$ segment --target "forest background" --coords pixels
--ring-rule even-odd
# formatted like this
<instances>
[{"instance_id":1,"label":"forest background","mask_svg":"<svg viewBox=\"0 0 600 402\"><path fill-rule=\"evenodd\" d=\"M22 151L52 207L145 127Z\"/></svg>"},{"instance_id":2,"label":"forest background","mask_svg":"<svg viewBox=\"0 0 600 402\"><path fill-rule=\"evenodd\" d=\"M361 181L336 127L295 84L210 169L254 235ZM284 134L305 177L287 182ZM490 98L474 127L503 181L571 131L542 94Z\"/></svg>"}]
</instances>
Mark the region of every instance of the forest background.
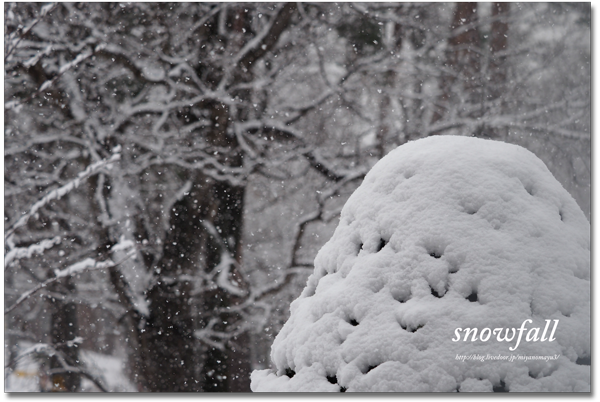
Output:
<instances>
[{"instance_id":1,"label":"forest background","mask_svg":"<svg viewBox=\"0 0 600 402\"><path fill-rule=\"evenodd\" d=\"M540 157L591 219L591 3L5 3L4 94L5 374L6 390L101 391L249 391L249 372L269 366L269 348L311 272L313 258L335 228L341 207L373 164L392 149L413 139L440 134L476 136L523 145Z\"/></svg>"}]
</instances>

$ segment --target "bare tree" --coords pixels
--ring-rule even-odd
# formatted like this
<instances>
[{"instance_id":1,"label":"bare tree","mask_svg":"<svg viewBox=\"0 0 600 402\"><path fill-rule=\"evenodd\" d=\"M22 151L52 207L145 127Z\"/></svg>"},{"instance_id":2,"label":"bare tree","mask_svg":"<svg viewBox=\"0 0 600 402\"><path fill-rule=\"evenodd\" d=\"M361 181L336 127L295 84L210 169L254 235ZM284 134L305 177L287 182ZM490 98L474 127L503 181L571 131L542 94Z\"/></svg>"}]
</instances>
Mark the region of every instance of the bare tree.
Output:
<instances>
[{"instance_id":1,"label":"bare tree","mask_svg":"<svg viewBox=\"0 0 600 402\"><path fill-rule=\"evenodd\" d=\"M70 391L87 378L104 390L107 385L84 365L78 352L97 343L84 337L85 327L106 316L117 345L126 345L131 379L143 391L249 391L249 371L266 361L267 343L287 315L287 305L300 289L315 256L345 200L375 161L393 148L409 140L436 134L480 135L520 143L539 153L581 204L589 193L589 68L553 85L575 55L589 67L589 47L585 46L589 9L547 5L482 4L240 3L61 3L57 4L11 3L5 4L5 294L12 346L24 339L48 346L39 349L58 353L47 371ZM550 17L562 34L541 42L537 33L548 27ZM11 361L18 362L16 346Z\"/></svg>"}]
</instances>

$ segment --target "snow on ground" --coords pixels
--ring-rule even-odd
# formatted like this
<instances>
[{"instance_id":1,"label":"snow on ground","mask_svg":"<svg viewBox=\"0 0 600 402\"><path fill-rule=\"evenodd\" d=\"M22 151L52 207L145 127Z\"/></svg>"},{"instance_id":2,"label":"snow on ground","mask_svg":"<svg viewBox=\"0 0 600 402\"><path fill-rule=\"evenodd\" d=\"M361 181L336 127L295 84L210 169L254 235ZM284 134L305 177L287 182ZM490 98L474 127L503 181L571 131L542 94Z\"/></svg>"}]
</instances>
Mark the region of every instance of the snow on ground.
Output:
<instances>
[{"instance_id":1,"label":"snow on ground","mask_svg":"<svg viewBox=\"0 0 600 402\"><path fill-rule=\"evenodd\" d=\"M590 226L581 209L534 154L515 145L467 137L435 136L408 143L396 149L377 163L345 205L338 228L316 257L314 271L300 297L291 304L291 316L273 343L271 356L275 369L252 372L252 391L357 391L440 392L507 391L590 391ZM519 329L527 319L521 341L502 342L485 331L486 340L456 337L456 328L502 329L502 337L512 328ZM488 356L541 356L548 360L491 360ZM559 320L551 343L548 339L555 321L551 321L543 342L539 340L549 320Z\"/></svg>"},{"instance_id":2,"label":"snow on ground","mask_svg":"<svg viewBox=\"0 0 600 402\"><path fill-rule=\"evenodd\" d=\"M86 350L81 351L80 358L86 370L100 380L109 392L137 392L136 386L126 377L125 368L126 356L115 356L102 354ZM23 354L32 348L42 345L24 341L20 346L20 353L25 355L19 359L15 370L5 372L5 392L37 392L50 390L52 386L49 379L40 368L40 361L32 354ZM99 392L98 388L88 378L81 378L81 392Z\"/></svg>"}]
</instances>

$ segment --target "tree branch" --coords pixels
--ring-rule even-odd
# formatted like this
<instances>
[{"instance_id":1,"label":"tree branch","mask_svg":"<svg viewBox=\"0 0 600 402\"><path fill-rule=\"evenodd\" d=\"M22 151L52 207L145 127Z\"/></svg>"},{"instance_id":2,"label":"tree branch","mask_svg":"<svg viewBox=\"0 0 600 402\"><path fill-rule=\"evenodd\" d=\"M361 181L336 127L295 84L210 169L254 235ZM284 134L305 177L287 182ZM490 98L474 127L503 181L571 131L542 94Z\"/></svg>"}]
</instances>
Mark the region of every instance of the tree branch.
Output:
<instances>
[{"instance_id":1,"label":"tree branch","mask_svg":"<svg viewBox=\"0 0 600 402\"><path fill-rule=\"evenodd\" d=\"M249 43L247 49L242 49L242 53L243 55L239 61L242 66L248 69L257 60L261 58L274 47L283 32L288 26L292 16L296 9L296 3L286 3L284 7L278 12L269 28L264 31L254 40Z\"/></svg>"}]
</instances>

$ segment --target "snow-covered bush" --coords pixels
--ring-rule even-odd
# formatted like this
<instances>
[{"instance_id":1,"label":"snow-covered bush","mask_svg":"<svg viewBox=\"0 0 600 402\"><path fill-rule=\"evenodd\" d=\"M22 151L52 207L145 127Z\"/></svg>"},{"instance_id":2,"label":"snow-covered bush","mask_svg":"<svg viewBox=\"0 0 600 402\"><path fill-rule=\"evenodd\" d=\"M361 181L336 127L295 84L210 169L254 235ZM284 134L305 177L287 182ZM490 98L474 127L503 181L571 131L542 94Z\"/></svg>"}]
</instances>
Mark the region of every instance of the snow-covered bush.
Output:
<instances>
[{"instance_id":1,"label":"snow-covered bush","mask_svg":"<svg viewBox=\"0 0 600 402\"><path fill-rule=\"evenodd\" d=\"M300 297L291 304L291 316L273 343L271 356L275 368L252 373L252 391L397 391L401 392L532 391L590 391L590 226L581 209L534 154L516 145L467 137L439 136L418 140L399 147L377 163L345 205L338 228L316 257L315 269ZM510 332L516 334L512 341L498 341ZM466 328L479 330L475 341L472 331L465 335Z\"/></svg>"}]
</instances>

